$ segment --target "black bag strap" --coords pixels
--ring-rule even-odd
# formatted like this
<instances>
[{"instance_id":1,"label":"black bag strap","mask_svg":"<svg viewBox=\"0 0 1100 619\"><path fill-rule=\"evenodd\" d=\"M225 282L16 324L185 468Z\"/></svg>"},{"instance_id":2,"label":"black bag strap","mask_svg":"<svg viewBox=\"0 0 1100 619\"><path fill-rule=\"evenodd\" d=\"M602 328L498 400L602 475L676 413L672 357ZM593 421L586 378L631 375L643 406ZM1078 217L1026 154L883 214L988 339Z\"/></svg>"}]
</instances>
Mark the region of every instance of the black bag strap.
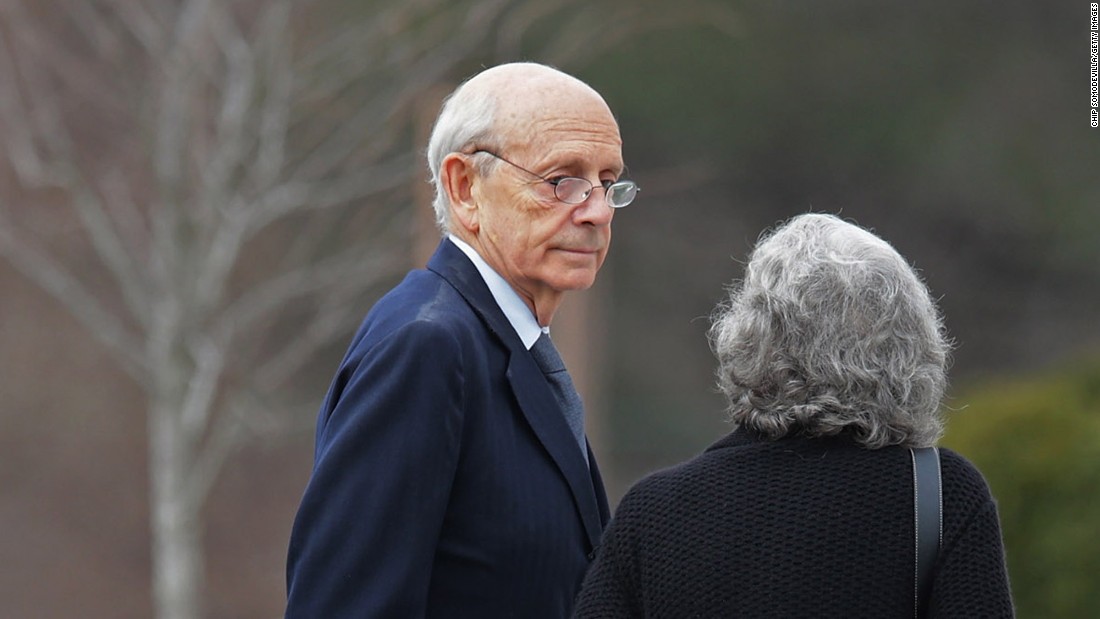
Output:
<instances>
[{"instance_id":1,"label":"black bag strap","mask_svg":"<svg viewBox=\"0 0 1100 619\"><path fill-rule=\"evenodd\" d=\"M914 612L917 619L925 615L932 579L932 570L938 550L942 544L942 489L940 463L938 451L936 447L910 448L913 463L915 528L915 552L916 560L914 597Z\"/></svg>"}]
</instances>

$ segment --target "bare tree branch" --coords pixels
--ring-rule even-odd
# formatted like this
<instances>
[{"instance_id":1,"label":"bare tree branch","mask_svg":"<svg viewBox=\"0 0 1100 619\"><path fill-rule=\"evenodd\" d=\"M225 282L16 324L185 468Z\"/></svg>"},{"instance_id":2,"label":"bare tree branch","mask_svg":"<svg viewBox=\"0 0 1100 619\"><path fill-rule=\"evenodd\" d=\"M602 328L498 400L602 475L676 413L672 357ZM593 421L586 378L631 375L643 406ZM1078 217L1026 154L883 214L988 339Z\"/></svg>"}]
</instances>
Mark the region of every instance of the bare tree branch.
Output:
<instances>
[{"instance_id":1,"label":"bare tree branch","mask_svg":"<svg viewBox=\"0 0 1100 619\"><path fill-rule=\"evenodd\" d=\"M253 112L254 91L257 80L255 60L249 43L224 10L219 10L210 20L212 35L226 60L226 69L218 89L222 100L213 137L214 149L202 171L203 191L199 203L202 208L216 209L224 207L230 180L237 170L249 149L249 141L246 135L246 126Z\"/></svg>"},{"instance_id":2,"label":"bare tree branch","mask_svg":"<svg viewBox=\"0 0 1100 619\"><path fill-rule=\"evenodd\" d=\"M110 6L112 13L119 18L121 22L130 34L141 46L147 55L153 59L158 59L163 55L166 36L165 30L158 21L156 16L150 12L144 4L127 0L105 0Z\"/></svg>"},{"instance_id":3,"label":"bare tree branch","mask_svg":"<svg viewBox=\"0 0 1100 619\"><path fill-rule=\"evenodd\" d=\"M330 127L319 143L293 173L295 178L315 178L326 173L342 162L359 146L362 136L372 135L375 152L379 152L378 143L388 135L396 137L392 129L400 116L410 114L419 95L449 74L457 63L471 54L484 38L486 24L491 24L499 13L509 4L507 0L491 0L471 4L461 16L448 11L440 11L432 14L415 30L401 34L401 44L386 57L386 65L392 67L392 72L385 76L390 86L377 87L369 101L364 102L357 113ZM373 56L364 55L346 60L346 69L349 73L370 74Z\"/></svg>"},{"instance_id":4,"label":"bare tree branch","mask_svg":"<svg viewBox=\"0 0 1100 619\"><path fill-rule=\"evenodd\" d=\"M193 90L194 76L190 60L199 55L201 48L201 30L209 0L190 0L181 8L172 37L173 42L163 63L163 74L157 104L159 108L156 130L154 162L158 180L171 196L179 192L183 179L184 154L189 150L185 147L193 119L188 104L196 94Z\"/></svg>"},{"instance_id":5,"label":"bare tree branch","mask_svg":"<svg viewBox=\"0 0 1100 619\"><path fill-rule=\"evenodd\" d=\"M295 66L295 73L306 77L299 85L299 93L314 101L324 101L333 99L353 84L374 72L389 69L392 63L382 61L386 49L404 36L413 36L412 27L418 16L441 13L450 0L417 1L393 2L382 7L374 19L356 22L348 25L335 34L329 33L317 47L303 56Z\"/></svg>"},{"instance_id":6,"label":"bare tree branch","mask_svg":"<svg viewBox=\"0 0 1100 619\"><path fill-rule=\"evenodd\" d=\"M258 51L263 63L261 70L267 79L267 91L260 108L257 144L257 152L250 179L255 186L265 188L274 185L286 159L285 153L288 120L290 115L290 103L293 86L293 74L291 70L290 45L285 36L290 14L290 0L282 0L274 2L261 21L257 38Z\"/></svg>"},{"instance_id":7,"label":"bare tree branch","mask_svg":"<svg viewBox=\"0 0 1100 619\"><path fill-rule=\"evenodd\" d=\"M177 205L158 202L150 206L150 239L149 266L152 277L152 297L157 298L168 293L179 270L180 253L177 247L177 232L179 216Z\"/></svg>"},{"instance_id":8,"label":"bare tree branch","mask_svg":"<svg viewBox=\"0 0 1100 619\"><path fill-rule=\"evenodd\" d=\"M26 51L23 57L34 60L38 68L49 67L68 88L70 100L95 101L96 106L115 114L125 114L128 109L126 101L115 91L108 87L91 68L88 58L77 55L65 45L49 44L53 39L50 34L43 31L35 22L27 17L20 3L10 2L0 6L3 16L11 21L14 40L18 47ZM37 71L31 72L24 71L24 80L40 83L49 78ZM39 92L45 92L44 88L36 88Z\"/></svg>"},{"instance_id":9,"label":"bare tree branch","mask_svg":"<svg viewBox=\"0 0 1100 619\"><path fill-rule=\"evenodd\" d=\"M364 200L407 184L413 172L415 155L406 154L377 164L369 168L358 170L356 174L343 176L332 180L312 182L292 181L274 187L264 195L250 209L249 229L253 231L259 230L292 213L322 210Z\"/></svg>"},{"instance_id":10,"label":"bare tree branch","mask_svg":"<svg viewBox=\"0 0 1100 619\"><path fill-rule=\"evenodd\" d=\"M392 273L399 260L388 247L382 246L365 253L361 247L352 247L322 262L302 266L265 281L260 285L242 295L222 312L213 330L220 340L231 341L234 335L269 317L296 299L312 297L325 297L332 294L334 290L349 287L355 291L367 290L377 279Z\"/></svg>"},{"instance_id":11,"label":"bare tree branch","mask_svg":"<svg viewBox=\"0 0 1100 619\"><path fill-rule=\"evenodd\" d=\"M94 190L78 179L72 182L71 189L73 197L72 208L78 215L97 253L107 267L118 285L131 312L141 326L147 327L149 322L150 302L148 295L147 276L140 269L138 260L128 252ZM74 169L74 175L80 174Z\"/></svg>"},{"instance_id":12,"label":"bare tree branch","mask_svg":"<svg viewBox=\"0 0 1100 619\"><path fill-rule=\"evenodd\" d=\"M726 36L736 36L739 32L739 18L736 11L713 0L689 1L670 5L666 4L656 8L628 4L618 7L611 18L594 7L587 7L574 14L568 28L575 36L555 41L554 45L543 52L550 63L560 66L579 66L614 49L630 38L646 33L679 28L702 26L715 29Z\"/></svg>"},{"instance_id":13,"label":"bare tree branch","mask_svg":"<svg viewBox=\"0 0 1100 619\"><path fill-rule=\"evenodd\" d=\"M82 25L77 30L88 42L99 57L110 58L118 55L121 47L121 42L98 8L93 4L81 2L66 3L66 9L71 12L74 21Z\"/></svg>"},{"instance_id":14,"label":"bare tree branch","mask_svg":"<svg viewBox=\"0 0 1100 619\"><path fill-rule=\"evenodd\" d=\"M186 492L188 500L200 504L209 493L227 459L241 443L245 433L245 420L255 414L254 410L241 394L227 404L224 413L217 418L208 438L197 451L187 473Z\"/></svg>"},{"instance_id":15,"label":"bare tree branch","mask_svg":"<svg viewBox=\"0 0 1100 619\"><path fill-rule=\"evenodd\" d=\"M124 370L137 381L144 382L147 378L142 345L110 312L106 310L95 296L88 292L70 272L56 262L48 252L39 248L17 235L6 215L0 214L0 253L27 278L34 282L58 301L99 340L114 353Z\"/></svg>"},{"instance_id":16,"label":"bare tree branch","mask_svg":"<svg viewBox=\"0 0 1100 619\"><path fill-rule=\"evenodd\" d=\"M562 3L540 3L536 2L526 3L509 13L498 30L495 45L495 55L499 58L515 58L520 57L522 48L522 39L525 34L531 32L533 24L539 20L560 11L574 3L570 0ZM610 20L601 19L600 23L604 28L609 26Z\"/></svg>"},{"instance_id":17,"label":"bare tree branch","mask_svg":"<svg viewBox=\"0 0 1100 619\"><path fill-rule=\"evenodd\" d=\"M305 324L305 329L287 342L283 349L260 365L254 372L254 384L260 393L272 392L307 366L320 350L352 331L362 321L363 313L361 305L353 302L358 296L348 289L342 293L338 292L327 298L309 322ZM372 281L359 283L363 285L380 282L383 278L380 272L367 273Z\"/></svg>"},{"instance_id":18,"label":"bare tree branch","mask_svg":"<svg viewBox=\"0 0 1100 619\"><path fill-rule=\"evenodd\" d=\"M0 28L0 116L4 129L0 134L4 136L4 149L19 180L28 186L39 186L45 183L47 174L44 163L41 158L32 133L32 126L27 120L30 116L21 96L22 90L19 84L18 71L8 51L9 46L4 33Z\"/></svg>"},{"instance_id":19,"label":"bare tree branch","mask_svg":"<svg viewBox=\"0 0 1100 619\"><path fill-rule=\"evenodd\" d=\"M226 216L213 219L214 226L212 232L212 240L203 255L197 259L199 264L194 282L195 308L198 314L206 314L219 305L225 293L228 278L241 253L247 232L248 220L242 211L230 211Z\"/></svg>"},{"instance_id":20,"label":"bare tree branch","mask_svg":"<svg viewBox=\"0 0 1100 619\"><path fill-rule=\"evenodd\" d=\"M194 361L195 369L189 380L180 415L182 428L195 441L202 435L213 410L213 405L219 381L224 370L227 356L223 346L208 338L199 338L191 345L191 355Z\"/></svg>"},{"instance_id":21,"label":"bare tree branch","mask_svg":"<svg viewBox=\"0 0 1100 619\"><path fill-rule=\"evenodd\" d=\"M140 257L148 254L148 242L149 230L144 217L131 192L130 183L122 169L116 167L105 173L100 183L99 191L104 197L104 202L110 217L115 223L122 243L129 247L128 253L140 261Z\"/></svg>"}]
</instances>

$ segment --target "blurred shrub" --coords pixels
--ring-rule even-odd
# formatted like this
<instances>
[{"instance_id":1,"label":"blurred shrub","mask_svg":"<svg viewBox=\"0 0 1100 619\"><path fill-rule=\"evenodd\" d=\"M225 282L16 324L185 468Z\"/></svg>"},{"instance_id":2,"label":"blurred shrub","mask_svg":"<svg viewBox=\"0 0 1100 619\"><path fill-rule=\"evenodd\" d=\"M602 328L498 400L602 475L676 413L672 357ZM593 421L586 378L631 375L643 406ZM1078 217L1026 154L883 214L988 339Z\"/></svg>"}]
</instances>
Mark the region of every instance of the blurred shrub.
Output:
<instances>
[{"instance_id":1,"label":"blurred shrub","mask_svg":"<svg viewBox=\"0 0 1100 619\"><path fill-rule=\"evenodd\" d=\"M963 392L953 404L963 409L951 416L943 444L967 456L983 471L1000 506L1010 575L1019 618L1049 618L1094 616L1100 606L1100 363L1088 362L1065 368L1061 373L1015 381L991 382Z\"/></svg>"}]
</instances>

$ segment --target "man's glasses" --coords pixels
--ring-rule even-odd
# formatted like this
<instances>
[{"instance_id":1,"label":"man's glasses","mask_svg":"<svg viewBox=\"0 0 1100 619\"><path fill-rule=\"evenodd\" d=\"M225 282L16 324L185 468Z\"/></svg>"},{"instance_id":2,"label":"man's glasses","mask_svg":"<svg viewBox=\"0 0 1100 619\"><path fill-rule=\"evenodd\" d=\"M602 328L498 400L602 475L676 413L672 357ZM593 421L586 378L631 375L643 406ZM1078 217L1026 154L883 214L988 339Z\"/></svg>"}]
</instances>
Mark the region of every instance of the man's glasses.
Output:
<instances>
[{"instance_id":1,"label":"man's glasses","mask_svg":"<svg viewBox=\"0 0 1100 619\"><path fill-rule=\"evenodd\" d=\"M491 151L479 149L470 154L484 153L496 158L553 186L555 197L562 202L574 205L583 203L588 199L595 187L589 180L577 177L564 177L546 178L516 164ZM635 198L640 188L632 181L627 180L613 181L602 181L601 185L605 190L606 201L609 207L618 209L629 205Z\"/></svg>"}]
</instances>

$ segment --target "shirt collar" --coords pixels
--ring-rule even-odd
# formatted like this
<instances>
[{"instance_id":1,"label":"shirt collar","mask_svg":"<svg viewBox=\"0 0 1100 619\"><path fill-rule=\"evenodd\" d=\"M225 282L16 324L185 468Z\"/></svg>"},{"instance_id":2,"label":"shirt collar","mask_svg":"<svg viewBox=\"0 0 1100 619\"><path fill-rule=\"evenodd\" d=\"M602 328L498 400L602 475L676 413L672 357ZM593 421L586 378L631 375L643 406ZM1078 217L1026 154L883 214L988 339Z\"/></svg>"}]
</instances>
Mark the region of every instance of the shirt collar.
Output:
<instances>
[{"instance_id":1,"label":"shirt collar","mask_svg":"<svg viewBox=\"0 0 1100 619\"><path fill-rule=\"evenodd\" d=\"M520 338L526 348L530 349L541 334L549 332L549 327L540 327L531 311L516 292L501 275L494 270L474 248L453 234L449 234L448 238L470 259L487 285L494 299Z\"/></svg>"}]
</instances>

